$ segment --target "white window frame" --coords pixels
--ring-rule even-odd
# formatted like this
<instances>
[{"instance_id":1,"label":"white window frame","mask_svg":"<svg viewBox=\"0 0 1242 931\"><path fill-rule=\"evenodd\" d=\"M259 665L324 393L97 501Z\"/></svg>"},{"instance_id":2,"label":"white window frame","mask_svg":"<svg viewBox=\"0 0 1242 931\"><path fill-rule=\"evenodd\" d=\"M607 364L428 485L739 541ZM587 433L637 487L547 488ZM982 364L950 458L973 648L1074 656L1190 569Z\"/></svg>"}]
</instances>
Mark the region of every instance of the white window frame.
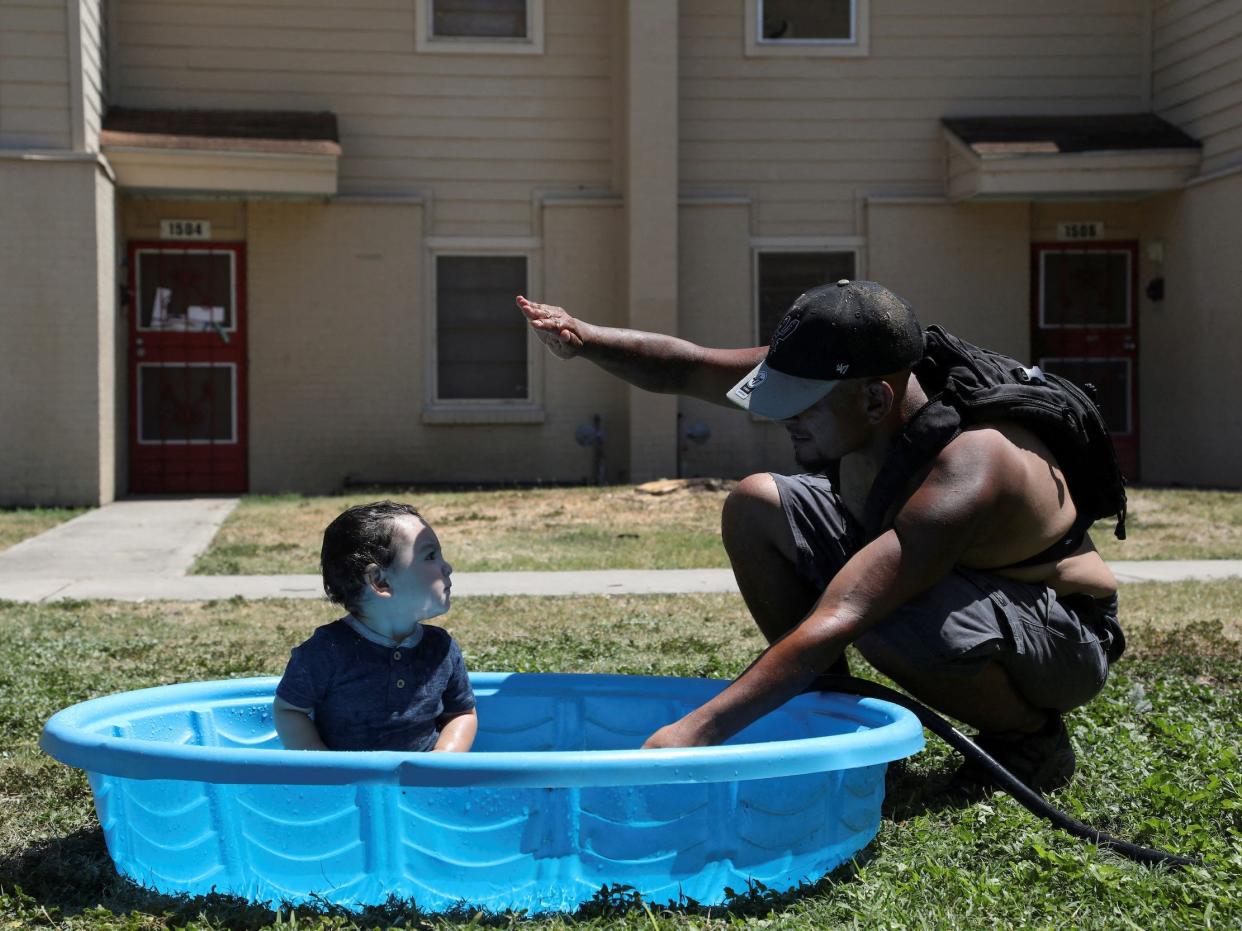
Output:
<instances>
[{"instance_id":1,"label":"white window frame","mask_svg":"<svg viewBox=\"0 0 1242 931\"><path fill-rule=\"evenodd\" d=\"M138 444L142 446L172 446L235 445L239 442L238 435L238 364L233 362L141 362L137 366L137 412L136 410ZM144 439L142 411L143 389L144 376L147 370L162 369L182 369L191 368L222 369L227 368L230 374L230 403L231 433L229 439Z\"/></svg>"},{"instance_id":2,"label":"white window frame","mask_svg":"<svg viewBox=\"0 0 1242 931\"><path fill-rule=\"evenodd\" d=\"M543 377L545 348L529 326L526 333L527 397L519 399L439 399L438 394L437 272L438 258L442 256L489 257L522 257L526 258L527 296L536 300L543 287L539 276L541 244L537 238L467 238L446 237L429 239L425 250L424 327L424 402L422 417L424 424L541 423L545 420ZM513 305L512 312L520 316L520 311Z\"/></svg>"},{"instance_id":3,"label":"white window frame","mask_svg":"<svg viewBox=\"0 0 1242 931\"><path fill-rule=\"evenodd\" d=\"M435 36L433 32L433 0L415 0L415 48L417 52L431 53L508 55L513 54L540 55L544 53L545 36L544 21L544 0L526 0L527 24L526 38L493 37Z\"/></svg>"},{"instance_id":4,"label":"white window frame","mask_svg":"<svg viewBox=\"0 0 1242 931\"><path fill-rule=\"evenodd\" d=\"M752 291L751 310L753 346L760 346L760 254L817 252L834 253L853 253L856 278L864 278L864 240L860 237L782 237L757 239L752 240Z\"/></svg>"},{"instance_id":5,"label":"white window frame","mask_svg":"<svg viewBox=\"0 0 1242 931\"><path fill-rule=\"evenodd\" d=\"M869 55L869 36L870 0L852 0L852 37L848 39L763 39L762 34L763 0L745 0L745 54L749 57L859 57Z\"/></svg>"}]
</instances>

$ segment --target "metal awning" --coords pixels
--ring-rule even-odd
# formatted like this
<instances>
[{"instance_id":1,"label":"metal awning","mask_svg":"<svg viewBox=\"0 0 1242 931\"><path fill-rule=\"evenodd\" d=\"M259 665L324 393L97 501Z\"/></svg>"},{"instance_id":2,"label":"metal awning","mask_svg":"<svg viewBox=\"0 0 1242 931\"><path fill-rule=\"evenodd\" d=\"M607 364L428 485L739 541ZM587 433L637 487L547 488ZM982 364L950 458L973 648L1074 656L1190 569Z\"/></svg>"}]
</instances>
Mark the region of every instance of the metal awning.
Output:
<instances>
[{"instance_id":1,"label":"metal awning","mask_svg":"<svg viewBox=\"0 0 1242 931\"><path fill-rule=\"evenodd\" d=\"M139 109L113 106L104 117L100 147L116 172L119 186L129 189L165 191L328 196L337 192L338 162L341 154L335 114L325 112Z\"/></svg>"},{"instance_id":2,"label":"metal awning","mask_svg":"<svg viewBox=\"0 0 1242 931\"><path fill-rule=\"evenodd\" d=\"M1178 189L1199 172L1202 145L1183 131L1152 113L1079 116L948 118L942 120L948 151L946 162L946 190L951 200L980 199L1021 199L1141 196Z\"/></svg>"}]
</instances>

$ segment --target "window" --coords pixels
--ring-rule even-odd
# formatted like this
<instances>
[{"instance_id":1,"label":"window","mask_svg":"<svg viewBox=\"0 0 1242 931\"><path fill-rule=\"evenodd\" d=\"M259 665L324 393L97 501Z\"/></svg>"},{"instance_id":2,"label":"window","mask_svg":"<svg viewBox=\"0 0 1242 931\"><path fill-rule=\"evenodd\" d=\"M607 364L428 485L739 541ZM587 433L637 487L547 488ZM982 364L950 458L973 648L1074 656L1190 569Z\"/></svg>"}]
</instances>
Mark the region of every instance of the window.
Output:
<instances>
[{"instance_id":1,"label":"window","mask_svg":"<svg viewBox=\"0 0 1242 931\"><path fill-rule=\"evenodd\" d=\"M868 53L869 0L746 0L746 55L753 56L857 56Z\"/></svg>"},{"instance_id":2,"label":"window","mask_svg":"<svg viewBox=\"0 0 1242 931\"><path fill-rule=\"evenodd\" d=\"M532 279L532 249L477 241L466 248L442 241L431 246L427 289L426 402L421 419L429 424L542 422L542 352L513 300L516 294L538 294L538 283Z\"/></svg>"},{"instance_id":3,"label":"window","mask_svg":"<svg viewBox=\"0 0 1242 931\"><path fill-rule=\"evenodd\" d=\"M1046 328L1131 327L1130 311L1131 253L1127 250L1080 250L1060 249L1040 252L1041 267L1040 296L1040 326Z\"/></svg>"},{"instance_id":4,"label":"window","mask_svg":"<svg viewBox=\"0 0 1242 931\"><path fill-rule=\"evenodd\" d=\"M527 324L513 306L513 296L527 292L527 259L523 256L477 256L439 255L436 259L436 371L438 400L526 400L529 395L527 364Z\"/></svg>"},{"instance_id":5,"label":"window","mask_svg":"<svg viewBox=\"0 0 1242 931\"><path fill-rule=\"evenodd\" d=\"M416 49L421 52L511 53L541 53L543 49L543 0L416 0Z\"/></svg>"},{"instance_id":6,"label":"window","mask_svg":"<svg viewBox=\"0 0 1242 931\"><path fill-rule=\"evenodd\" d=\"M855 277L857 263L855 250L832 251L807 249L803 250L761 250L756 253L756 345L767 344L779 322L799 295L815 286Z\"/></svg>"}]
</instances>

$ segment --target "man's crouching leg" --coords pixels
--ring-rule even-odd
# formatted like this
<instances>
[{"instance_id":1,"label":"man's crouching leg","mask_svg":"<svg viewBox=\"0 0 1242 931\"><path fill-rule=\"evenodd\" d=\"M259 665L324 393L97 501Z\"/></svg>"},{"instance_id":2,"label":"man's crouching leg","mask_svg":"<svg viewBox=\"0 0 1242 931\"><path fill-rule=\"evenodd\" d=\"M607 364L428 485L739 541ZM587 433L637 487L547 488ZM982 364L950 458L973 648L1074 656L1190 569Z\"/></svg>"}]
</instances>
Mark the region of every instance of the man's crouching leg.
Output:
<instances>
[{"instance_id":1,"label":"man's crouching leg","mask_svg":"<svg viewBox=\"0 0 1242 931\"><path fill-rule=\"evenodd\" d=\"M758 473L743 479L727 497L722 512L722 536L740 592L759 629L770 644L778 639L804 619L823 592L799 573L797 547L789 519L784 510L776 480L769 473ZM843 656L829 671L835 674L848 674L848 666Z\"/></svg>"},{"instance_id":2,"label":"man's crouching leg","mask_svg":"<svg viewBox=\"0 0 1242 931\"><path fill-rule=\"evenodd\" d=\"M1060 714L1088 702L1103 686L1112 654L1096 633L1100 626L1085 606L1061 603L1047 588L961 569L869 630L856 644L866 659L925 704L979 729L978 744L1034 790L1045 791L1067 784L1075 768L1074 752ZM954 780L960 788L982 787L991 781L983 770L967 764Z\"/></svg>"},{"instance_id":3,"label":"man's crouching leg","mask_svg":"<svg viewBox=\"0 0 1242 931\"><path fill-rule=\"evenodd\" d=\"M1016 777L1038 793L1064 787L1073 776L1077 760L1060 712L1038 709L1023 698L1000 663L991 660L968 676L939 676L917 668L876 641L865 638L857 645L866 660L924 704L978 729L974 741ZM967 759L954 774L949 787L955 792L974 794L992 788L996 782L987 770Z\"/></svg>"}]
</instances>

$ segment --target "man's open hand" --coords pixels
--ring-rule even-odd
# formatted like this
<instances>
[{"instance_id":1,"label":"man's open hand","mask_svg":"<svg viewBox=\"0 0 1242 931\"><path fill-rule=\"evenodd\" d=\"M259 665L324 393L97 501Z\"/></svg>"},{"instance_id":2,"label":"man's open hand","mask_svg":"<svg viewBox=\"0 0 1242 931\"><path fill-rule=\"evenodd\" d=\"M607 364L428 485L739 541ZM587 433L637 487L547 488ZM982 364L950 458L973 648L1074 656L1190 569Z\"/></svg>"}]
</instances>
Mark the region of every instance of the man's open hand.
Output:
<instances>
[{"instance_id":1,"label":"man's open hand","mask_svg":"<svg viewBox=\"0 0 1242 931\"><path fill-rule=\"evenodd\" d=\"M532 302L521 296L517 296L516 303L542 342L558 357L566 359L572 358L578 354L583 344L580 322L571 316L561 307Z\"/></svg>"}]
</instances>

